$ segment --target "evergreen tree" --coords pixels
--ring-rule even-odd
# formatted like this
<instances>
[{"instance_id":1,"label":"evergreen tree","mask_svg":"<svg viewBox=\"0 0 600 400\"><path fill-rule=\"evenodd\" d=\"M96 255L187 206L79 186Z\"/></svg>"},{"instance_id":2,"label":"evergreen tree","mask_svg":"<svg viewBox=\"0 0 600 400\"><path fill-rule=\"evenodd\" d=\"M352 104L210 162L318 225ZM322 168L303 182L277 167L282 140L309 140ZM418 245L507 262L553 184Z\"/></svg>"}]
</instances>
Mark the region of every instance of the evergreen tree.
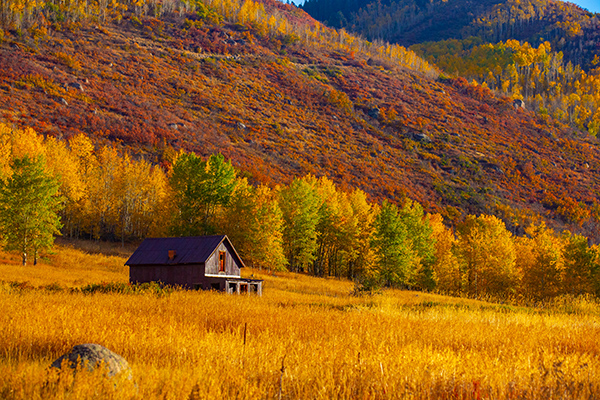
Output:
<instances>
[{"instance_id":1,"label":"evergreen tree","mask_svg":"<svg viewBox=\"0 0 600 400\"><path fill-rule=\"evenodd\" d=\"M63 199L58 195L59 184L56 180L46 174L44 170L44 162L42 157L31 158L27 156L13 160L11 164L12 175L2 181L0 185L0 226L4 235L4 250L19 250L22 255L22 264L26 265L28 253L34 252L34 265L36 264L39 250L52 246L54 239L54 234L59 234L59 230L62 226L58 214Z\"/></svg>"}]
</instances>

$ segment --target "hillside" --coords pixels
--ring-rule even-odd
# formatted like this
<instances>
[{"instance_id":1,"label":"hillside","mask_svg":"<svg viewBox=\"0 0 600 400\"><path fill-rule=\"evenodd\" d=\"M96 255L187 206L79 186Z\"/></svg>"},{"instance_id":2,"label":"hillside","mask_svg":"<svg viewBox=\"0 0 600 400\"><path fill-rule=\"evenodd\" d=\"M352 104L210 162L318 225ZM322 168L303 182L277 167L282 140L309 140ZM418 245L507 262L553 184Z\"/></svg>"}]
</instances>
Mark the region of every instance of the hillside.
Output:
<instances>
[{"instance_id":1,"label":"hillside","mask_svg":"<svg viewBox=\"0 0 600 400\"><path fill-rule=\"evenodd\" d=\"M585 233L597 241L596 227L599 159L596 139L575 134L573 130L557 122L514 107L511 99L495 97L490 91L460 79L436 79L437 72L413 54L397 46L380 46L325 28L295 7L274 2L247 3L256 8L248 15L262 15L261 20L249 20L216 4L199 11L165 13L159 18L127 11L111 22L56 22L21 35L15 30L6 30L0 45L0 121L20 126L30 126L45 135L68 139L81 131L100 144L115 143L139 156L158 163L168 160L176 149L187 149L205 156L220 151L255 182L280 183L305 174L327 175L343 187L360 187L374 199L388 198L398 202L406 196L419 201L430 211L441 212L449 222L467 213L487 213L500 215L514 232L539 214L553 226Z\"/></svg>"},{"instance_id":2,"label":"hillside","mask_svg":"<svg viewBox=\"0 0 600 400\"><path fill-rule=\"evenodd\" d=\"M600 48L600 17L570 3L553 0L516 0L472 2L468 0L436 1L425 2L410 0L395 2L388 1L378 2L361 1L341 2L334 0L314 0L306 3L303 8L327 24L361 34L371 40L385 40L407 46L429 62L436 65L442 73L451 76L459 76L493 90L497 94L525 100L529 109L543 116L548 115L595 137L600 131L600 74L598 52Z\"/></svg>"},{"instance_id":3,"label":"hillside","mask_svg":"<svg viewBox=\"0 0 600 400\"><path fill-rule=\"evenodd\" d=\"M589 12L572 3L554 0L483 0L479 1L463 0L445 0L425 1L413 0L385 1L355 0L351 1L333 0L309 0L303 5L303 9L316 18L333 27L346 29L364 36L370 40L380 39L401 44L407 47L419 43L452 39L466 39L470 37L479 37L486 42L495 43L512 39L528 42L535 46L544 41L549 41L555 50L563 52L566 60L587 70L593 67L592 62L599 49L600 35L598 28L600 24L600 16Z\"/></svg>"}]
</instances>

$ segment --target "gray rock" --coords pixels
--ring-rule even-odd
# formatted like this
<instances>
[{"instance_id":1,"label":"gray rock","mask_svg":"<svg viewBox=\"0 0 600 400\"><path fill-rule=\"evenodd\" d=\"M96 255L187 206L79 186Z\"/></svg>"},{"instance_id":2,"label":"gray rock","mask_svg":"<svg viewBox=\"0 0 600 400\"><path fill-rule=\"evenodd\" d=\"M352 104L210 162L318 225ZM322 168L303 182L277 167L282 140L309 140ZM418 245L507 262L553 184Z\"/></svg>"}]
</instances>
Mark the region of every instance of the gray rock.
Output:
<instances>
[{"instance_id":1,"label":"gray rock","mask_svg":"<svg viewBox=\"0 0 600 400\"><path fill-rule=\"evenodd\" d=\"M112 377L117 375L124 374L127 379L132 379L132 375L131 370L126 360L119 355L98 344L83 344L74 346L70 352L63 355L56 360L51 364L51 368L56 368L60 369L65 367L75 369L80 365L90 371L92 371L102 365L105 365L108 377Z\"/></svg>"},{"instance_id":2,"label":"gray rock","mask_svg":"<svg viewBox=\"0 0 600 400\"><path fill-rule=\"evenodd\" d=\"M368 111L368 115L372 118L376 118L375 119L379 118L380 114L380 109L377 107L373 107Z\"/></svg>"},{"instance_id":3,"label":"gray rock","mask_svg":"<svg viewBox=\"0 0 600 400\"><path fill-rule=\"evenodd\" d=\"M413 133L413 138L415 141L426 142L431 142L431 138L427 135L422 133Z\"/></svg>"},{"instance_id":4,"label":"gray rock","mask_svg":"<svg viewBox=\"0 0 600 400\"><path fill-rule=\"evenodd\" d=\"M518 109L519 108L525 109L525 102L523 100L519 99L515 99L513 103L514 107Z\"/></svg>"},{"instance_id":5,"label":"gray rock","mask_svg":"<svg viewBox=\"0 0 600 400\"><path fill-rule=\"evenodd\" d=\"M83 92L84 90L83 86L79 83L77 82L73 82L75 83L71 83L68 85L74 88Z\"/></svg>"}]
</instances>

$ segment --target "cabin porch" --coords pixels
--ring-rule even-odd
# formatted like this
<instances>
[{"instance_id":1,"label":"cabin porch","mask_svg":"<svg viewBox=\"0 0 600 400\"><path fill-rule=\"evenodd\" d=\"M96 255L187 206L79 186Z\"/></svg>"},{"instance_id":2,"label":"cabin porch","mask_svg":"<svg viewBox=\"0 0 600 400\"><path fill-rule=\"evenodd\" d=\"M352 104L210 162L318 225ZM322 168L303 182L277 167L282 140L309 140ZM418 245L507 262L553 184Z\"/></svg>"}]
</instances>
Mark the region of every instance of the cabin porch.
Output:
<instances>
[{"instance_id":1,"label":"cabin porch","mask_svg":"<svg viewBox=\"0 0 600 400\"><path fill-rule=\"evenodd\" d=\"M238 294L251 293L256 294L261 297L262 293L262 285L263 281L254 279L228 279L226 283L226 292L230 294Z\"/></svg>"}]
</instances>

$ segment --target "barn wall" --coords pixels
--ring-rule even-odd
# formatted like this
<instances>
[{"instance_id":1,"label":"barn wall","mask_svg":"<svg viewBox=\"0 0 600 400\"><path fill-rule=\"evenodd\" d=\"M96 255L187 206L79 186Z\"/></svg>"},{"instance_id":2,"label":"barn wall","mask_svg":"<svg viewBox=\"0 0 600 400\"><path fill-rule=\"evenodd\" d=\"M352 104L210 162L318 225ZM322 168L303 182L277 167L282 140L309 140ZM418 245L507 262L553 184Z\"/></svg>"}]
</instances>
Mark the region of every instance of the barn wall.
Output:
<instances>
[{"instance_id":1,"label":"barn wall","mask_svg":"<svg viewBox=\"0 0 600 400\"><path fill-rule=\"evenodd\" d=\"M241 265L237 263L235 258L232 254L232 249L227 245L223 241L219 246L212 255L206 262L206 274L215 275L221 275L234 276L239 277ZM226 251L226 258L225 273L219 273L219 251Z\"/></svg>"},{"instance_id":2,"label":"barn wall","mask_svg":"<svg viewBox=\"0 0 600 400\"><path fill-rule=\"evenodd\" d=\"M130 266L130 283L160 282L167 285L178 286L189 288L193 288L202 282L204 275L204 266L201 264L192 264L188 265L170 265Z\"/></svg>"},{"instance_id":3,"label":"barn wall","mask_svg":"<svg viewBox=\"0 0 600 400\"><path fill-rule=\"evenodd\" d=\"M202 283L201 288L207 290L214 290L225 291L226 287L226 282L227 278L211 277L205 277L202 279Z\"/></svg>"}]
</instances>

